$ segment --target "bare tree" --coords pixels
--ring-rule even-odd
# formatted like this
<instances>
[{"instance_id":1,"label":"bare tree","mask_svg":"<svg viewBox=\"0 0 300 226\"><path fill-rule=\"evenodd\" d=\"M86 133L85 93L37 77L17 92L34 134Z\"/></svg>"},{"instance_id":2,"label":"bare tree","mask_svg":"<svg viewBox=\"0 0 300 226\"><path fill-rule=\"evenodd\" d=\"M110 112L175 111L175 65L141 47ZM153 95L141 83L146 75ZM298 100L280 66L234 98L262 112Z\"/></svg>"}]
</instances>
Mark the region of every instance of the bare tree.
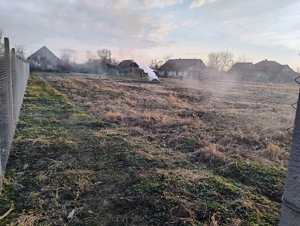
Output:
<instances>
[{"instance_id":1,"label":"bare tree","mask_svg":"<svg viewBox=\"0 0 300 226\"><path fill-rule=\"evenodd\" d=\"M159 69L162 65L172 57L171 53L170 55L167 55L165 56L160 60L156 58L152 60L151 61L150 65L148 66L152 69L155 70Z\"/></svg>"},{"instance_id":2,"label":"bare tree","mask_svg":"<svg viewBox=\"0 0 300 226\"><path fill-rule=\"evenodd\" d=\"M236 61L237 62L251 62L252 60L253 59L249 57L243 54L244 55L239 55Z\"/></svg>"},{"instance_id":3,"label":"bare tree","mask_svg":"<svg viewBox=\"0 0 300 226\"><path fill-rule=\"evenodd\" d=\"M118 66L120 62L114 58L112 59L111 60L110 64L114 66Z\"/></svg>"},{"instance_id":4,"label":"bare tree","mask_svg":"<svg viewBox=\"0 0 300 226\"><path fill-rule=\"evenodd\" d=\"M111 51L107 49L104 48L104 49L97 50L98 58L99 56L99 61L102 63L111 63Z\"/></svg>"},{"instance_id":5,"label":"bare tree","mask_svg":"<svg viewBox=\"0 0 300 226\"><path fill-rule=\"evenodd\" d=\"M0 28L0 43L2 39L2 37L4 33L2 28Z\"/></svg>"},{"instance_id":6,"label":"bare tree","mask_svg":"<svg viewBox=\"0 0 300 226\"><path fill-rule=\"evenodd\" d=\"M163 60L159 60L156 58L154 59L152 59L151 62L149 66L151 69L156 70L161 67L162 63L163 65Z\"/></svg>"},{"instance_id":7,"label":"bare tree","mask_svg":"<svg viewBox=\"0 0 300 226\"><path fill-rule=\"evenodd\" d=\"M92 51L88 50L86 52L86 56L87 62L91 62L91 61L95 60L96 57Z\"/></svg>"},{"instance_id":8,"label":"bare tree","mask_svg":"<svg viewBox=\"0 0 300 226\"><path fill-rule=\"evenodd\" d=\"M170 54L163 57L163 59L164 63L170 59L172 58L172 54Z\"/></svg>"},{"instance_id":9,"label":"bare tree","mask_svg":"<svg viewBox=\"0 0 300 226\"><path fill-rule=\"evenodd\" d=\"M75 52L76 54L75 50L74 50L67 48L63 48L65 49L61 49L61 59L69 63L70 62L73 60L74 61L76 56Z\"/></svg>"},{"instance_id":10,"label":"bare tree","mask_svg":"<svg viewBox=\"0 0 300 226\"><path fill-rule=\"evenodd\" d=\"M231 52L227 51L223 51L219 52L213 52L209 53L208 58L208 66L212 66L216 68L220 71L227 70L233 65L234 61L234 56Z\"/></svg>"},{"instance_id":11,"label":"bare tree","mask_svg":"<svg viewBox=\"0 0 300 226\"><path fill-rule=\"evenodd\" d=\"M21 44L19 45L15 45L15 52L16 56L21 57L19 58L25 59L25 46Z\"/></svg>"}]
</instances>

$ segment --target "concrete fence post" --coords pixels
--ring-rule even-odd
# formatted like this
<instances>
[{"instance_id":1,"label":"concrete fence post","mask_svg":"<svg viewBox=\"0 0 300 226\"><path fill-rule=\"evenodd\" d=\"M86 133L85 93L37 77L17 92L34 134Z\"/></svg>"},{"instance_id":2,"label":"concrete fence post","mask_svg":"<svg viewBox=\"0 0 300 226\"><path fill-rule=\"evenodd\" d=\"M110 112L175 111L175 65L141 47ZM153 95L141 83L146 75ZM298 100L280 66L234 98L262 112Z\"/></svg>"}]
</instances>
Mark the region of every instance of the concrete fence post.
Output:
<instances>
[{"instance_id":1,"label":"concrete fence post","mask_svg":"<svg viewBox=\"0 0 300 226\"><path fill-rule=\"evenodd\" d=\"M9 39L4 37L5 55L6 79L6 84L7 88L6 95L6 105L5 120L5 127L7 135L6 137L5 148L1 153L1 164L3 176L5 173L5 171L8 158L9 152L11 146L11 142L13 134L13 108L12 99L13 95L12 90L12 74L11 59L11 55Z\"/></svg>"},{"instance_id":2,"label":"concrete fence post","mask_svg":"<svg viewBox=\"0 0 300 226\"><path fill-rule=\"evenodd\" d=\"M279 225L282 226L298 226L300 222L300 92L298 98L298 102L295 121L294 126L294 130L292 139L292 143L290 151L290 155L288 169L286 176L286 182L284 192L282 199L282 204L281 217Z\"/></svg>"}]
</instances>

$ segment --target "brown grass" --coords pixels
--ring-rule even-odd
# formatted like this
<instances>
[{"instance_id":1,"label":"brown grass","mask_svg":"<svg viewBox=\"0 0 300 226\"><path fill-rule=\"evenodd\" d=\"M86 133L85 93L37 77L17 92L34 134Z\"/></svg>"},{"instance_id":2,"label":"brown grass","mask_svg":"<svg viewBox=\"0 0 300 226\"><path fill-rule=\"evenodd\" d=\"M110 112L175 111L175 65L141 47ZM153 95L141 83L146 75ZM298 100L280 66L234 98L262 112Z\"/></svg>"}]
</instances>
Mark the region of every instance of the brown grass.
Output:
<instances>
[{"instance_id":1,"label":"brown grass","mask_svg":"<svg viewBox=\"0 0 300 226\"><path fill-rule=\"evenodd\" d=\"M270 86L239 83L235 83L186 80L182 82L170 79L164 84L155 85L132 83L128 80L111 80L89 79L82 77L65 78L52 77L48 78L55 82L59 88L67 90L75 88L85 90L91 94L95 92L94 98L81 96L72 92L71 97L79 103L83 102L95 116L102 117L113 123L122 122L126 128L151 126L152 130L164 132L169 127L181 126L181 131L190 132L192 127L208 131L207 125L222 129L226 128L227 132L220 133L216 135L209 132L206 137L208 144L211 140L218 139L219 148L224 153L231 154L260 161L264 160L269 161L283 161L286 165L288 157L286 153L289 148L291 137L285 130L293 124L294 111L286 103L293 102L296 97L293 93L297 86L288 85L278 86L274 85ZM140 134L140 132L129 129L130 134ZM147 136L150 131L143 131L143 136ZM203 118L196 113L202 111ZM269 145L276 143L277 147Z\"/></svg>"},{"instance_id":2,"label":"brown grass","mask_svg":"<svg viewBox=\"0 0 300 226\"><path fill-rule=\"evenodd\" d=\"M105 115L105 117L108 121L113 122L118 122L123 120L124 116L121 112L107 112Z\"/></svg>"},{"instance_id":3,"label":"brown grass","mask_svg":"<svg viewBox=\"0 0 300 226\"><path fill-rule=\"evenodd\" d=\"M274 143L269 142L266 149L260 151L260 155L265 158L274 161L282 161L280 160L288 161L289 157L289 153L281 148L277 145L273 144Z\"/></svg>"},{"instance_id":4,"label":"brown grass","mask_svg":"<svg viewBox=\"0 0 300 226\"><path fill-rule=\"evenodd\" d=\"M225 154L221 152L217 149L217 145L215 144L210 144L210 145L204 148L202 148L193 153L190 154L195 160L200 162L204 161L205 162L215 160L223 162L225 162L227 158Z\"/></svg>"}]
</instances>

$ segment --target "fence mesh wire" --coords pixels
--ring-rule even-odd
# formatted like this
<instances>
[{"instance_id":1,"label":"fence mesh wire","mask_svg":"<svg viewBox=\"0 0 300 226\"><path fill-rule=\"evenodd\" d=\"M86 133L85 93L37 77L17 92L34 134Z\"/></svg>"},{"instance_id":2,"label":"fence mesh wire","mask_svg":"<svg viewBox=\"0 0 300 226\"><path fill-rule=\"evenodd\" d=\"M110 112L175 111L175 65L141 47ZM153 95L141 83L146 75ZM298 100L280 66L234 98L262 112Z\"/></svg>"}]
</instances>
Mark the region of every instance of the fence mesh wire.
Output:
<instances>
[{"instance_id":1,"label":"fence mesh wire","mask_svg":"<svg viewBox=\"0 0 300 226\"><path fill-rule=\"evenodd\" d=\"M10 52L9 40L5 38L5 44L0 43L0 159L1 157L0 166L0 194L2 187L2 179L5 172L9 154L13 138L20 112L26 87L27 82L29 74L29 63L21 59L16 56L14 50Z\"/></svg>"}]
</instances>

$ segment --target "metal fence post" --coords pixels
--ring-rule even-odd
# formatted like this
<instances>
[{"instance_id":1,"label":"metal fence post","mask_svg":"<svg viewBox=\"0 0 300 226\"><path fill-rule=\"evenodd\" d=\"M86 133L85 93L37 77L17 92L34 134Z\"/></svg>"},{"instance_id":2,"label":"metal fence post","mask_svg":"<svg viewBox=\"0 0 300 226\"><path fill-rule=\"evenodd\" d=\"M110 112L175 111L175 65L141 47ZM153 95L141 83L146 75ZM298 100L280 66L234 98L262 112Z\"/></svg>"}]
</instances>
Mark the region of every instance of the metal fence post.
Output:
<instances>
[{"instance_id":1,"label":"metal fence post","mask_svg":"<svg viewBox=\"0 0 300 226\"><path fill-rule=\"evenodd\" d=\"M290 151L290 155L288 169L286 177L286 182L284 191L284 195L282 198L283 203L282 204L281 217L279 226L298 226L300 222L300 92L298 98L298 102L295 121L292 143Z\"/></svg>"}]
</instances>

